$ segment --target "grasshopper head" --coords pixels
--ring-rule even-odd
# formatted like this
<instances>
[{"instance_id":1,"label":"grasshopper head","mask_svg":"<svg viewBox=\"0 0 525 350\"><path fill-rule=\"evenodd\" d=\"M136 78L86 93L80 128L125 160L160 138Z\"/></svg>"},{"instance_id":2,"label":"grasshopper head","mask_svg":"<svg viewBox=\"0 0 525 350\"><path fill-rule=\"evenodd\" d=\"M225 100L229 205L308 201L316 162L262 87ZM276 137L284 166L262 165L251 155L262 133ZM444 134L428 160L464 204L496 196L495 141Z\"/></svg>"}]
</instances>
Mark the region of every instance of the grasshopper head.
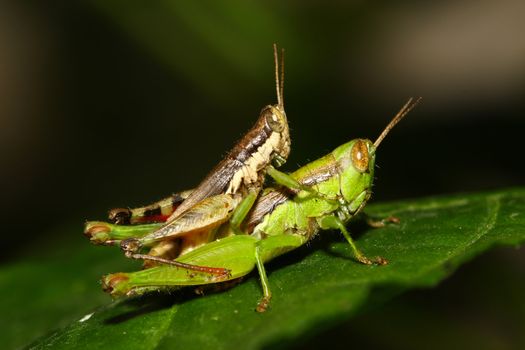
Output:
<instances>
[{"instance_id":1,"label":"grasshopper head","mask_svg":"<svg viewBox=\"0 0 525 350\"><path fill-rule=\"evenodd\" d=\"M364 139L355 139L335 149L332 154L336 159L340 175L340 191L346 203L352 203L352 207L359 208L362 202L366 202L370 195L374 175L375 157L375 146L370 140Z\"/></svg>"},{"instance_id":2,"label":"grasshopper head","mask_svg":"<svg viewBox=\"0 0 525 350\"><path fill-rule=\"evenodd\" d=\"M286 160L290 152L290 139L289 128L286 114L283 107L279 105L275 105L273 106L267 106L263 112L265 114L266 124L272 131L274 133L278 135L273 145L273 159L277 166L281 166Z\"/></svg>"},{"instance_id":3,"label":"grasshopper head","mask_svg":"<svg viewBox=\"0 0 525 350\"><path fill-rule=\"evenodd\" d=\"M399 121L403 119L406 114L418 104L421 98L410 98L407 102L388 124L378 138L373 142L367 139L355 139L337 148L332 154L336 159L340 176L340 191L346 203L349 203L349 208L351 213L358 211L364 205L371 195L371 189L373 180L376 151L380 144L383 140Z\"/></svg>"}]
</instances>

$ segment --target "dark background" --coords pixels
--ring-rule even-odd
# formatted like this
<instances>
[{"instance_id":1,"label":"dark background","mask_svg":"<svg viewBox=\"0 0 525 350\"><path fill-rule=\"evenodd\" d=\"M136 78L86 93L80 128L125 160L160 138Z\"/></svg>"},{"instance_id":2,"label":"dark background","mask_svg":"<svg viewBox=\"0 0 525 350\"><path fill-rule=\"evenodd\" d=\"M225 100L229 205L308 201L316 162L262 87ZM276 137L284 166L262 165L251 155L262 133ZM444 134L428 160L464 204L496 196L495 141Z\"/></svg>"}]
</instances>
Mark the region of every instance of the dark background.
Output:
<instances>
[{"instance_id":1,"label":"dark background","mask_svg":"<svg viewBox=\"0 0 525 350\"><path fill-rule=\"evenodd\" d=\"M286 49L285 105L292 133L292 153L284 169L290 171L356 137L375 138L409 96L423 96L424 100L388 137L379 148L373 201L377 201L493 189L522 185L525 173L523 154L525 66L525 3L519 0L489 1L338 1L183 1L92 1L2 1L0 7L0 180L2 224L1 237L8 248L0 260L7 263L23 257L26 243L65 223L78 223L78 230L70 235L81 235L84 219L104 219L108 208L119 206L138 206L196 185L245 131L254 123L262 106L276 102L273 75L272 42ZM509 264L523 262L523 254L510 254L513 258L494 258Z\"/></svg>"}]
</instances>

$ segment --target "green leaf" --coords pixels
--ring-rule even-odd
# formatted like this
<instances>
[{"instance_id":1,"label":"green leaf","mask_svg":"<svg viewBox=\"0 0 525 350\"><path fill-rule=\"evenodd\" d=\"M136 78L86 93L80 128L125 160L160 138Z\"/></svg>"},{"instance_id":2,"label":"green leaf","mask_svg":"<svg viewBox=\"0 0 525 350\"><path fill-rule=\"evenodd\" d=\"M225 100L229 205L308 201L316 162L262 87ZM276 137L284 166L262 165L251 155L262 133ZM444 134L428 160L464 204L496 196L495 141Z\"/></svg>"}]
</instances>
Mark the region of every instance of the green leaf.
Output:
<instances>
[{"instance_id":1,"label":"green leaf","mask_svg":"<svg viewBox=\"0 0 525 350\"><path fill-rule=\"evenodd\" d=\"M93 309L103 298L94 277L97 271L102 274L124 268L125 262L118 252L107 248L90 246L86 241L79 250L68 251L67 260L44 263L28 262L4 268L0 277L1 295L0 307L17 315L0 326L15 333L8 341L8 346L22 346L22 335L26 338L63 325L68 320L72 322L32 345L37 348L97 349L104 348L140 349L163 348L201 349L206 348L226 349L241 346L246 349L286 344L373 308L392 297L408 289L434 286L455 270L459 265L495 245L518 245L525 240L525 189L512 189L496 192L442 197L369 205L366 212L377 217L396 215L402 223L378 229L365 229L356 223L350 226L360 248L369 256L381 255L389 259L390 265L377 267L360 265L352 260L350 248L336 232L324 232L310 244L275 260L268 266L269 280L274 296L270 310L263 314L255 313L254 308L262 293L255 273L239 285L223 292L209 294L203 297L194 295L189 291L177 292L170 295L155 294L140 298L115 302Z\"/></svg>"}]
</instances>

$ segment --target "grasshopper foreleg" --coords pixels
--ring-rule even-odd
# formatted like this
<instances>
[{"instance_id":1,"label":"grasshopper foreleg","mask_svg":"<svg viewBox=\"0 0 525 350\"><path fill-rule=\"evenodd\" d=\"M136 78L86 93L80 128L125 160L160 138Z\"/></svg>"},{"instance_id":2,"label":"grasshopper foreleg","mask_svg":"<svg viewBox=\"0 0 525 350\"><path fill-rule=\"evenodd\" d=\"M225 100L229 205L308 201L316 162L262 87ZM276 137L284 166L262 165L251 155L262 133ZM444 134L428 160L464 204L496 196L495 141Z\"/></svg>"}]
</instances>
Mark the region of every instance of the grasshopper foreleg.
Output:
<instances>
[{"instance_id":1,"label":"grasshopper foreleg","mask_svg":"<svg viewBox=\"0 0 525 350\"><path fill-rule=\"evenodd\" d=\"M276 183L292 190L297 190L295 191L303 190L312 193L316 194L316 191L309 187L301 184L291 176L274 168L273 166L268 166L267 173Z\"/></svg>"},{"instance_id":2,"label":"grasshopper foreleg","mask_svg":"<svg viewBox=\"0 0 525 350\"><path fill-rule=\"evenodd\" d=\"M329 198L312 187L307 185L302 184L295 179L290 175L280 171L269 165L267 173L276 183L289 189L296 192L303 191L307 192L309 195L323 199L324 200L331 201L334 199Z\"/></svg>"},{"instance_id":3,"label":"grasshopper foreleg","mask_svg":"<svg viewBox=\"0 0 525 350\"><path fill-rule=\"evenodd\" d=\"M367 257L358 249L345 226L342 220L337 217L333 215L329 215L323 217L318 221L322 229L339 229L347 241L350 245L356 260L364 264L369 265L375 264L380 265L384 265L388 264L388 260L382 257L378 257L371 259Z\"/></svg>"}]
</instances>

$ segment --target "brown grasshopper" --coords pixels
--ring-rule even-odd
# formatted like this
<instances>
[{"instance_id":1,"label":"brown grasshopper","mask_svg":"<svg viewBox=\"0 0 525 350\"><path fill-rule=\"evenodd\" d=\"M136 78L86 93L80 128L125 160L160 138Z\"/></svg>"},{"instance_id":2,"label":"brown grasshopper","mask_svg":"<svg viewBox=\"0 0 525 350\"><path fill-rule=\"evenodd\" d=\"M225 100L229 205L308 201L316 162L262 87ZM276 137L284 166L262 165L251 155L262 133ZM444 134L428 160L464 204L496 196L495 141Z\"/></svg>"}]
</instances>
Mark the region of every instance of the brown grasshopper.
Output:
<instances>
[{"instance_id":1,"label":"brown grasshopper","mask_svg":"<svg viewBox=\"0 0 525 350\"><path fill-rule=\"evenodd\" d=\"M180 254L180 248L175 250L174 245L182 245L184 251L188 251L206 241L213 240L214 229L228 221L233 232L242 233L240 226L253 205L263 185L266 173L279 183L292 188L304 188L288 175L276 170L272 165L281 166L286 160L290 151L290 135L284 106L283 91L284 71L283 50L281 54L281 68L279 76L279 59L276 45L274 44L275 78L278 104L264 107L256 123L241 139L226 156L206 177L194 190L182 192L145 207L133 209L113 209L109 214L111 220L116 223L140 223L165 221L165 225L142 237L122 240L119 245L128 257L158 263L174 265L185 269L209 273L215 275L224 276L228 274L227 269L188 265L172 260L171 256L176 251ZM92 238L109 228L101 223L92 222L86 225L85 233ZM148 254L140 254L142 247L153 247Z\"/></svg>"}]
</instances>

